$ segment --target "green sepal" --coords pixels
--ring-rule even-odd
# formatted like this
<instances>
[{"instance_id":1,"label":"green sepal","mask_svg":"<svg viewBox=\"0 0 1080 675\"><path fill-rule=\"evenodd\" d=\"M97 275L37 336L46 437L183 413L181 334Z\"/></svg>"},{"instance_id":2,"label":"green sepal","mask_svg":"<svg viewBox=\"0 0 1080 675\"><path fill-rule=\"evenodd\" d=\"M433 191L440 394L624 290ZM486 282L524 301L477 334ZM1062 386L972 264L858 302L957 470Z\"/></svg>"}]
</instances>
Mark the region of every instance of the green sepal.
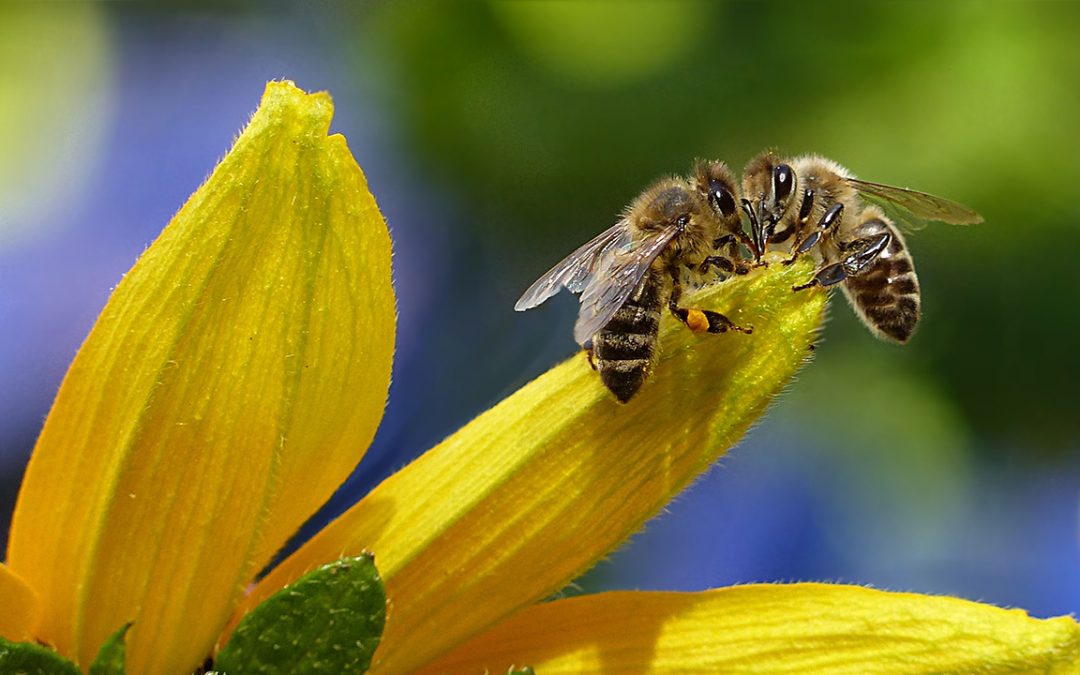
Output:
<instances>
[{"instance_id":1,"label":"green sepal","mask_svg":"<svg viewBox=\"0 0 1080 675\"><path fill-rule=\"evenodd\" d=\"M507 675L535 675L535 671L530 667L526 666L521 668L513 667L509 670L508 669Z\"/></svg>"},{"instance_id":2,"label":"green sepal","mask_svg":"<svg viewBox=\"0 0 1080 675\"><path fill-rule=\"evenodd\" d=\"M385 591L370 553L358 557L341 559L313 570L273 595L244 617L226 646L220 652L214 664L214 670L246 675L298 673L313 674L361 673L366 671L381 637L385 621L386 603Z\"/></svg>"},{"instance_id":3,"label":"green sepal","mask_svg":"<svg viewBox=\"0 0 1080 675\"><path fill-rule=\"evenodd\" d=\"M126 651L125 636L133 623L129 622L113 633L105 642L100 649L95 659L91 664L89 670L89 675L125 675L125 657Z\"/></svg>"},{"instance_id":4,"label":"green sepal","mask_svg":"<svg viewBox=\"0 0 1080 675\"><path fill-rule=\"evenodd\" d=\"M21 642L12 642L0 637L0 673L7 675L81 675L80 671L74 663L65 659L50 649L33 643Z\"/></svg>"}]
</instances>

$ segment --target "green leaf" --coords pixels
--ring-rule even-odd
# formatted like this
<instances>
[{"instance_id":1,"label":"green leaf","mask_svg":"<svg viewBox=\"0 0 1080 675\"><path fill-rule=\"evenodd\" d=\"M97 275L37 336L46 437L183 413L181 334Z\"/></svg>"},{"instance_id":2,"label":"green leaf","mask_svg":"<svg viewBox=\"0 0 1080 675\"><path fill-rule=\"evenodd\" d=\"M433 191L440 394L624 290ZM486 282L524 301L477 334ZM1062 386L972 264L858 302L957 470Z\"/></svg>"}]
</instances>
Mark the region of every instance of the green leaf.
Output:
<instances>
[{"instance_id":1,"label":"green leaf","mask_svg":"<svg viewBox=\"0 0 1080 675\"><path fill-rule=\"evenodd\" d=\"M535 675L535 671L530 667L526 666L519 669L515 667L511 668L507 673L507 675Z\"/></svg>"},{"instance_id":2,"label":"green leaf","mask_svg":"<svg viewBox=\"0 0 1080 675\"><path fill-rule=\"evenodd\" d=\"M125 675L125 636L133 623L129 622L112 634L101 647L96 658L89 668L89 675Z\"/></svg>"},{"instance_id":3,"label":"green leaf","mask_svg":"<svg viewBox=\"0 0 1080 675\"><path fill-rule=\"evenodd\" d=\"M0 638L0 672L4 675L82 675L76 665L47 648L36 644L22 642L16 643Z\"/></svg>"},{"instance_id":4,"label":"green leaf","mask_svg":"<svg viewBox=\"0 0 1080 675\"><path fill-rule=\"evenodd\" d=\"M215 670L246 675L289 673L358 673L366 671L382 633L385 620L386 602L385 590L370 553L358 557L342 559L314 570L273 595L244 617L229 642L219 654L214 666Z\"/></svg>"}]
</instances>

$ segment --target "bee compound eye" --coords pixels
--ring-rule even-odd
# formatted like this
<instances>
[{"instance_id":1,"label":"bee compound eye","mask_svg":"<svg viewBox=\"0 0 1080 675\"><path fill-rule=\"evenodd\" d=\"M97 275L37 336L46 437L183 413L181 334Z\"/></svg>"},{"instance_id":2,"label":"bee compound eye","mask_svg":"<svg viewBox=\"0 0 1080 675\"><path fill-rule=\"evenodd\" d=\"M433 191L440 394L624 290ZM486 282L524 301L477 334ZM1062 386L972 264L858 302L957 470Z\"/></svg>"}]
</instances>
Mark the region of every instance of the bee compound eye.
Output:
<instances>
[{"instance_id":1,"label":"bee compound eye","mask_svg":"<svg viewBox=\"0 0 1080 675\"><path fill-rule=\"evenodd\" d=\"M734 214L736 210L735 200L733 195L720 181L712 180L709 186L709 197L714 207L720 211L723 216L730 216Z\"/></svg>"},{"instance_id":2,"label":"bee compound eye","mask_svg":"<svg viewBox=\"0 0 1080 675\"><path fill-rule=\"evenodd\" d=\"M793 172L790 166L785 164L780 164L775 167L773 178L774 198L777 203L787 199L791 194L793 187Z\"/></svg>"}]
</instances>

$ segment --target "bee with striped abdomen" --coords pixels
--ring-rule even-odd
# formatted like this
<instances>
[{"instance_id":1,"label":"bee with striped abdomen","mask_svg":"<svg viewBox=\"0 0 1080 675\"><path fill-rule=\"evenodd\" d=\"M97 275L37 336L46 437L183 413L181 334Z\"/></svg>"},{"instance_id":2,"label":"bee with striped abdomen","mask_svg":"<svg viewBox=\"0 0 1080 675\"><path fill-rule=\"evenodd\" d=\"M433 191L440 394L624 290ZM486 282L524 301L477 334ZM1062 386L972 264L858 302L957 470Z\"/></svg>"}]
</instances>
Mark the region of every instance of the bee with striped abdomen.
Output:
<instances>
[{"instance_id":1,"label":"bee with striped abdomen","mask_svg":"<svg viewBox=\"0 0 1080 675\"><path fill-rule=\"evenodd\" d=\"M718 333L733 331L751 333L751 329L738 326L720 312L683 308L679 303L684 283L700 283L713 268L725 275L747 271L739 252L739 244L750 245L740 223L738 188L734 176L723 162L698 161L690 177L661 179L639 195L613 226L573 252L530 286L514 306L520 312L539 305L564 287L580 296L580 309L574 332L575 340L590 351L590 359L606 387L624 404L634 396L650 373L656 354L658 330L663 306L692 329Z\"/></svg>"},{"instance_id":2,"label":"bee with striped abdomen","mask_svg":"<svg viewBox=\"0 0 1080 675\"><path fill-rule=\"evenodd\" d=\"M898 227L881 206L888 210L901 222L930 220L956 224L982 223L982 217L971 209L953 201L917 191L859 180L838 164L820 156L806 156L782 161L767 151L750 161L743 172L743 209L750 221L751 235L759 258L769 244L780 244L790 240L788 265L800 255L810 252L822 263L812 279L792 290L842 283L843 292L861 320L877 337L905 344L913 333L920 317L921 294L912 258Z\"/></svg>"}]
</instances>

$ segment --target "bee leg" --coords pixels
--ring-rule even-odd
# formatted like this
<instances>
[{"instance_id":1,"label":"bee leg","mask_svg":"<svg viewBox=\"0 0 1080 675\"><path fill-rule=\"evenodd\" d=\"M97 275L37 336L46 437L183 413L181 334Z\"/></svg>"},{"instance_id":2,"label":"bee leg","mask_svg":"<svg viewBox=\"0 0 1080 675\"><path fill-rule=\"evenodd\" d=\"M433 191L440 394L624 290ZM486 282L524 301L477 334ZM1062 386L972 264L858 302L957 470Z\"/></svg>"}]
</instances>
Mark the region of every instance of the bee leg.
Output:
<instances>
[{"instance_id":1,"label":"bee leg","mask_svg":"<svg viewBox=\"0 0 1080 675\"><path fill-rule=\"evenodd\" d=\"M801 230L794 227L785 227L779 231L772 230L767 242L776 245L782 244L793 238L795 242L801 241ZM786 265L791 264L788 260L781 261Z\"/></svg>"},{"instance_id":2,"label":"bee leg","mask_svg":"<svg viewBox=\"0 0 1080 675\"><path fill-rule=\"evenodd\" d=\"M825 287L838 283L849 277L858 275L870 266L887 247L890 243L892 238L888 232L884 232L878 235L840 244L841 249L850 252L842 261L825 266L818 271L810 282L802 285L793 287L793 292L807 289L817 285Z\"/></svg>"},{"instance_id":3,"label":"bee leg","mask_svg":"<svg viewBox=\"0 0 1080 675\"><path fill-rule=\"evenodd\" d=\"M723 314L709 310L700 310L704 315L708 322L708 332L713 333L723 333L730 330L747 334L753 333L753 327L743 327L736 324Z\"/></svg>"},{"instance_id":4,"label":"bee leg","mask_svg":"<svg viewBox=\"0 0 1080 675\"><path fill-rule=\"evenodd\" d=\"M815 230L809 234L806 238L801 241L797 241L793 248L792 256L782 261L783 265L788 266L792 264L797 260L798 256L807 252L820 240L821 230Z\"/></svg>"},{"instance_id":5,"label":"bee leg","mask_svg":"<svg viewBox=\"0 0 1080 675\"><path fill-rule=\"evenodd\" d=\"M827 287L843 281L848 276L842 263L833 263L820 269L810 281L805 284L795 286L791 289L796 292L818 286Z\"/></svg>"},{"instance_id":6,"label":"bee leg","mask_svg":"<svg viewBox=\"0 0 1080 675\"><path fill-rule=\"evenodd\" d=\"M793 234L795 238L795 242L791 248L792 254L791 258L784 261L785 266L792 264L799 254L806 251L803 247L807 237L803 234L813 209L815 198L815 194L813 190L808 188L804 190L799 212L795 222L794 227L788 228L784 234L783 241ZM777 243L783 240L777 239Z\"/></svg>"},{"instance_id":7,"label":"bee leg","mask_svg":"<svg viewBox=\"0 0 1080 675\"><path fill-rule=\"evenodd\" d=\"M713 333L723 333L729 330L748 334L752 333L753 329L739 326L722 314L715 311L681 307L677 303L681 296L681 285L675 280L671 296L668 303L669 311L692 331L696 333L708 332Z\"/></svg>"},{"instance_id":8,"label":"bee leg","mask_svg":"<svg viewBox=\"0 0 1080 675\"><path fill-rule=\"evenodd\" d=\"M858 275L874 262L883 251L888 247L892 240L891 233L883 232L877 235L856 240L841 246L846 251L851 251L842 262L848 276Z\"/></svg>"},{"instance_id":9,"label":"bee leg","mask_svg":"<svg viewBox=\"0 0 1080 675\"><path fill-rule=\"evenodd\" d=\"M669 308L673 315L685 324L692 332L699 333L707 332L712 333L724 333L730 330L747 334L753 333L753 327L743 327L736 324L723 314L715 311L681 307L672 304Z\"/></svg>"},{"instance_id":10,"label":"bee leg","mask_svg":"<svg viewBox=\"0 0 1080 675\"><path fill-rule=\"evenodd\" d=\"M821 236L842 218L844 207L842 203L835 203L824 213L817 226L806 238L799 241L793 247L791 257L783 261L783 264L790 265L794 263L798 256L808 251L820 240ZM810 197L812 201L812 193ZM804 199L804 207L806 202Z\"/></svg>"},{"instance_id":11,"label":"bee leg","mask_svg":"<svg viewBox=\"0 0 1080 675\"><path fill-rule=\"evenodd\" d=\"M795 232L795 228L788 227L778 232L773 232L768 239L768 244L778 244L783 243L792 237Z\"/></svg>"},{"instance_id":12,"label":"bee leg","mask_svg":"<svg viewBox=\"0 0 1080 675\"><path fill-rule=\"evenodd\" d=\"M708 322L702 311L679 307L678 302L681 297L682 291L681 282L676 274L672 272L672 287L670 296L668 302L668 308L670 312L693 332L698 333L708 330Z\"/></svg>"},{"instance_id":13,"label":"bee leg","mask_svg":"<svg viewBox=\"0 0 1080 675\"><path fill-rule=\"evenodd\" d=\"M808 221L813 209L815 197L815 192L808 188L804 190L803 197L797 219L797 226L800 231L805 226Z\"/></svg>"},{"instance_id":14,"label":"bee leg","mask_svg":"<svg viewBox=\"0 0 1080 675\"><path fill-rule=\"evenodd\" d=\"M591 368L596 372L597 368L594 359L594 350L592 340L587 340L583 346L583 350L585 351L588 362Z\"/></svg>"},{"instance_id":15,"label":"bee leg","mask_svg":"<svg viewBox=\"0 0 1080 675\"><path fill-rule=\"evenodd\" d=\"M714 240L712 245L714 250L720 250L725 247L740 241L739 237L736 234L728 233ZM745 233L740 233L745 237L746 237Z\"/></svg>"},{"instance_id":16,"label":"bee leg","mask_svg":"<svg viewBox=\"0 0 1080 675\"><path fill-rule=\"evenodd\" d=\"M729 233L715 239L713 243L713 250L720 251L726 247L739 244L743 245L753 256L756 249L754 243L750 236L742 231L735 233Z\"/></svg>"},{"instance_id":17,"label":"bee leg","mask_svg":"<svg viewBox=\"0 0 1080 675\"><path fill-rule=\"evenodd\" d=\"M735 273L739 273L739 269L728 257L716 255L706 257L704 261L699 265L698 270L701 273L707 273L711 267L715 267L723 272L728 274ZM749 270L744 267L744 271L740 273L744 274Z\"/></svg>"},{"instance_id":18,"label":"bee leg","mask_svg":"<svg viewBox=\"0 0 1080 675\"><path fill-rule=\"evenodd\" d=\"M729 273L733 272L739 275L747 274L751 268L741 260L741 254L736 250L734 254L739 260L732 264L730 256L709 256L703 264L701 269L703 273L708 271L708 265L718 267ZM752 241L746 233L741 231L737 233L728 233L714 240L713 249L719 252L730 246L741 244L750 251L754 250ZM722 257L727 262L719 262Z\"/></svg>"}]
</instances>

